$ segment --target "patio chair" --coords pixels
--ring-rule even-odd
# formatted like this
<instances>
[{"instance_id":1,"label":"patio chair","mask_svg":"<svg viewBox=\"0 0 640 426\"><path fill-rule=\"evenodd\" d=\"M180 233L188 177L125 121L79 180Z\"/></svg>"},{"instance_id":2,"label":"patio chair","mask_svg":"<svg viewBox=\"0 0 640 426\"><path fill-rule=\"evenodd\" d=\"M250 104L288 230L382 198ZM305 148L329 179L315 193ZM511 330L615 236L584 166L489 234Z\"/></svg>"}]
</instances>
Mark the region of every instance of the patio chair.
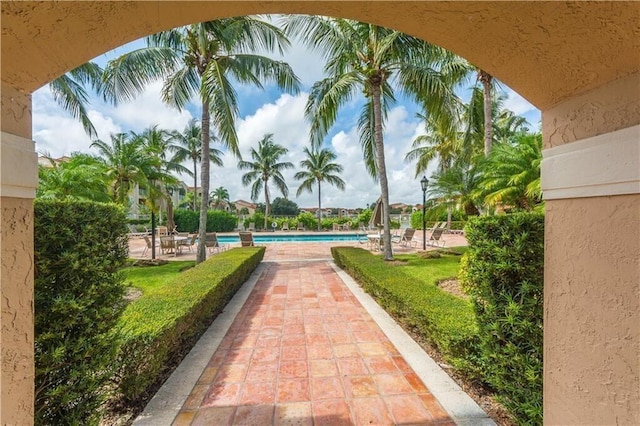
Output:
<instances>
[{"instance_id":1,"label":"patio chair","mask_svg":"<svg viewBox=\"0 0 640 426\"><path fill-rule=\"evenodd\" d=\"M247 231L255 232L256 228L255 227L255 223L253 222L251 222L247 228Z\"/></svg>"},{"instance_id":2,"label":"patio chair","mask_svg":"<svg viewBox=\"0 0 640 426\"><path fill-rule=\"evenodd\" d=\"M392 242L400 245L401 246L406 247L410 244L414 244L414 248L418 242L413 240L415 229L411 228L405 228L401 235L393 236L391 240Z\"/></svg>"},{"instance_id":3,"label":"patio chair","mask_svg":"<svg viewBox=\"0 0 640 426\"><path fill-rule=\"evenodd\" d=\"M289 231L289 227L288 222L284 222L282 225L281 230L284 231Z\"/></svg>"},{"instance_id":4,"label":"patio chair","mask_svg":"<svg viewBox=\"0 0 640 426\"><path fill-rule=\"evenodd\" d=\"M147 235L143 235L143 237L145 241L146 244L142 253L142 257L144 257L153 246L152 247L152 242L151 238ZM156 246L158 246L158 241L156 241Z\"/></svg>"},{"instance_id":5,"label":"patio chair","mask_svg":"<svg viewBox=\"0 0 640 426\"><path fill-rule=\"evenodd\" d=\"M148 234L148 232L142 232L138 231L135 225L129 224L128 226L129 230L128 237L132 238L135 237L140 237Z\"/></svg>"},{"instance_id":6,"label":"patio chair","mask_svg":"<svg viewBox=\"0 0 640 426\"><path fill-rule=\"evenodd\" d=\"M241 247L248 247L255 246L255 245L252 232L239 232L240 241L241 243Z\"/></svg>"},{"instance_id":7,"label":"patio chair","mask_svg":"<svg viewBox=\"0 0 640 426\"><path fill-rule=\"evenodd\" d=\"M218 240L217 238L217 234L215 233L206 233L205 236L205 246L209 249L210 253L214 251L212 250L217 250L218 253L223 250L227 249L227 245L221 245Z\"/></svg>"},{"instance_id":8,"label":"patio chair","mask_svg":"<svg viewBox=\"0 0 640 426\"><path fill-rule=\"evenodd\" d=\"M304 224L302 222L298 222L297 227L297 231L305 231Z\"/></svg>"},{"instance_id":9,"label":"patio chair","mask_svg":"<svg viewBox=\"0 0 640 426\"><path fill-rule=\"evenodd\" d=\"M182 240L178 241L178 245L182 247L186 247L191 253L191 247L195 245L195 242L197 238L197 234L194 234L191 236L187 233L178 233L177 236L190 237L189 239L187 240Z\"/></svg>"},{"instance_id":10,"label":"patio chair","mask_svg":"<svg viewBox=\"0 0 640 426\"><path fill-rule=\"evenodd\" d=\"M340 229L340 225L337 223L333 223L333 231L339 231Z\"/></svg>"},{"instance_id":11,"label":"patio chair","mask_svg":"<svg viewBox=\"0 0 640 426\"><path fill-rule=\"evenodd\" d=\"M442 244L441 248L442 246L444 249L445 243L444 239L441 238L445 230L444 228L436 228L431 231L431 233L428 238L427 243L428 245L436 247L439 247L440 241Z\"/></svg>"}]
</instances>

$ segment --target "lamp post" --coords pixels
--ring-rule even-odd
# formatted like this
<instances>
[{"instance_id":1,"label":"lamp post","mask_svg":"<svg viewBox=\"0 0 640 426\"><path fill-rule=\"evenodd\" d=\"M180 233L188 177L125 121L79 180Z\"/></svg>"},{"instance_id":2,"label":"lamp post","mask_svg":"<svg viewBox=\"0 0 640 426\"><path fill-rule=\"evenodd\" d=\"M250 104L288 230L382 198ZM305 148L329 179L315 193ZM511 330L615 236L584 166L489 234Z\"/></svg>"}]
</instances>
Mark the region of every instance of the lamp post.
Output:
<instances>
[{"instance_id":1,"label":"lamp post","mask_svg":"<svg viewBox=\"0 0 640 426\"><path fill-rule=\"evenodd\" d=\"M152 246L152 260L155 260L156 256L156 239L155 216L155 212L154 214L155 206L153 202L151 204L152 208L151 209L151 218ZM149 184L148 198L152 196L152 186L155 186L155 179L149 179L150 186Z\"/></svg>"},{"instance_id":2,"label":"lamp post","mask_svg":"<svg viewBox=\"0 0 640 426\"><path fill-rule=\"evenodd\" d=\"M423 195L422 214L422 219L423 241L423 250L426 250L426 224L425 211L426 197L426 193L428 186L428 179L424 175L420 182Z\"/></svg>"}]
</instances>

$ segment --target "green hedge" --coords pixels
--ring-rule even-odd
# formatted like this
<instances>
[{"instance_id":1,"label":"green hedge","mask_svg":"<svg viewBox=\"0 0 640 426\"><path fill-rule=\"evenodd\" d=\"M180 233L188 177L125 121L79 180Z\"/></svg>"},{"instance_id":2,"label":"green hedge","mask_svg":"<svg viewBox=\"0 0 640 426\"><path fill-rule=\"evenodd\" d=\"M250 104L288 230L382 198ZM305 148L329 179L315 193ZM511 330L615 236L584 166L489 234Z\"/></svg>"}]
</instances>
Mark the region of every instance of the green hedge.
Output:
<instances>
[{"instance_id":1,"label":"green hedge","mask_svg":"<svg viewBox=\"0 0 640 426\"><path fill-rule=\"evenodd\" d=\"M117 272L124 264L128 254L126 216L123 210L115 205L89 202L64 202L35 200L35 254L34 258L35 270L35 424L96 424L100 417L100 410L105 383L110 379L118 343L110 332L124 309L124 294L123 275Z\"/></svg>"},{"instance_id":2,"label":"green hedge","mask_svg":"<svg viewBox=\"0 0 640 426\"><path fill-rule=\"evenodd\" d=\"M207 214L207 232L231 232L235 230L237 226L237 217L231 213L221 210L209 210ZM174 212L174 223L176 224L178 231L183 232L195 233L198 231L199 223L199 211L195 211L184 209L176 209Z\"/></svg>"},{"instance_id":3,"label":"green hedge","mask_svg":"<svg viewBox=\"0 0 640 426\"><path fill-rule=\"evenodd\" d=\"M542 424L543 308L544 215L533 213L520 213L508 215L487 216L470 220L466 228L466 235L469 245L460 276L464 287L473 298L481 337L480 349L484 359L486 380L496 389L500 398L521 424Z\"/></svg>"},{"instance_id":4,"label":"green hedge","mask_svg":"<svg viewBox=\"0 0 640 426\"><path fill-rule=\"evenodd\" d=\"M415 229L422 229L422 211L417 211L411 214L411 226ZM466 222L465 220L460 220L456 221L452 221L450 229L457 230L461 230L465 228ZM431 228L437 223L444 221L446 221L446 217L442 220L437 220L435 221L431 220L427 220L426 223L427 228Z\"/></svg>"},{"instance_id":5,"label":"green hedge","mask_svg":"<svg viewBox=\"0 0 640 426\"><path fill-rule=\"evenodd\" d=\"M460 256L443 256L439 258L418 260L423 271L425 279L423 280L404 272L402 266L393 266L380 257L360 248L340 247L332 247L332 254L336 263L345 270L390 313L401 318L405 324L415 329L439 349L447 361L466 374L474 376L474 363L478 338L473 310L470 303L443 291L436 286L437 281L449 277L441 271L445 265L455 264L456 268L447 268L455 273Z\"/></svg>"},{"instance_id":6,"label":"green hedge","mask_svg":"<svg viewBox=\"0 0 640 426\"><path fill-rule=\"evenodd\" d=\"M122 397L129 402L136 402L145 396L166 370L172 359L183 351L184 346L202 334L213 319L222 309L262 260L265 250L264 246L253 248L234 249L223 252L184 272L170 284L164 286L152 294L145 295L130 304L125 311L120 322L119 330L124 339L119 358L120 367L117 379Z\"/></svg>"}]
</instances>

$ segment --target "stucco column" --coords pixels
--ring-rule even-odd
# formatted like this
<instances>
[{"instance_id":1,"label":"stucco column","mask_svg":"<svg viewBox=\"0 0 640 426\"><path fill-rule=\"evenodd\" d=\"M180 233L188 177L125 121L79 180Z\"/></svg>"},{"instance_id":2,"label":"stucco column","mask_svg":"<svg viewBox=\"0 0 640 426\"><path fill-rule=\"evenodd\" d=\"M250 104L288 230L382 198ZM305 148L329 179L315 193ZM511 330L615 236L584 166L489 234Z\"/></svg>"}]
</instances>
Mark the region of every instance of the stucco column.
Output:
<instances>
[{"instance_id":1,"label":"stucco column","mask_svg":"<svg viewBox=\"0 0 640 426\"><path fill-rule=\"evenodd\" d=\"M0 291L1 295L0 332L1 361L0 380L1 403L0 408L0 425L28 425L33 423L34 379L34 331L33 312L34 265L33 202L37 180L37 157L31 137L31 97L3 84L1 88L2 115L0 141L0 255Z\"/></svg>"},{"instance_id":2,"label":"stucco column","mask_svg":"<svg viewBox=\"0 0 640 426\"><path fill-rule=\"evenodd\" d=\"M542 167L543 189L546 202L544 312L544 422L549 425L640 424L640 79L640 74L635 74L612 82L543 111L544 158Z\"/></svg>"}]
</instances>

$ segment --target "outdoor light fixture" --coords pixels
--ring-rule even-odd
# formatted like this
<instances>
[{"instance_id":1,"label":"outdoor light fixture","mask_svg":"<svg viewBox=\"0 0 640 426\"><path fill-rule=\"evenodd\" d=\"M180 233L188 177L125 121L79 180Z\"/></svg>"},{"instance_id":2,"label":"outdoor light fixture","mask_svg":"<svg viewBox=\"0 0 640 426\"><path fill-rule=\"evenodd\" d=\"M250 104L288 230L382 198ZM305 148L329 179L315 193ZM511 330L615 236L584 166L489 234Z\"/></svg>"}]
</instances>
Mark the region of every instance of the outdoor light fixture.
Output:
<instances>
[{"instance_id":1,"label":"outdoor light fixture","mask_svg":"<svg viewBox=\"0 0 640 426\"><path fill-rule=\"evenodd\" d=\"M152 207L151 210L151 228L152 250L152 260L155 260L156 256L156 232L155 221L154 206L151 202ZM148 191L149 191L147 196L150 197L152 192L151 186L155 186L155 179L149 179L150 187L149 185Z\"/></svg>"},{"instance_id":2,"label":"outdoor light fixture","mask_svg":"<svg viewBox=\"0 0 640 426\"><path fill-rule=\"evenodd\" d=\"M422 214L422 219L423 241L423 250L426 250L426 222L425 213L426 197L426 193L428 186L429 181L428 180L424 175L420 182L423 195Z\"/></svg>"}]
</instances>

